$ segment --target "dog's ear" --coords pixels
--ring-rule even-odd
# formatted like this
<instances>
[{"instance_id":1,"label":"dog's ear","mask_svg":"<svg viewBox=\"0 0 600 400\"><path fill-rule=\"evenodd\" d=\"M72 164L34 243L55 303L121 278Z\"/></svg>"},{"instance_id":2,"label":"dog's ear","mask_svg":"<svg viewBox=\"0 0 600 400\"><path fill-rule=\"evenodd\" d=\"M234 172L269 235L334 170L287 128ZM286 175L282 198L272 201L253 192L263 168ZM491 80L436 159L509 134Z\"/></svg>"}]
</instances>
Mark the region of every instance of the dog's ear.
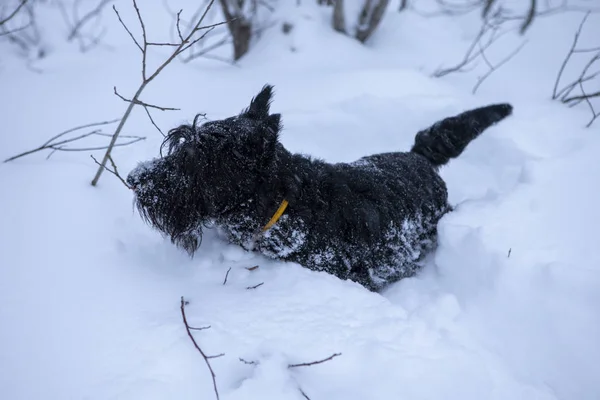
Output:
<instances>
[{"instance_id":1,"label":"dog's ear","mask_svg":"<svg viewBox=\"0 0 600 400\"><path fill-rule=\"evenodd\" d=\"M274 114L269 116L268 116L265 121L267 128L277 133L279 133L281 129L281 115L279 114Z\"/></svg>"},{"instance_id":2,"label":"dog's ear","mask_svg":"<svg viewBox=\"0 0 600 400\"><path fill-rule=\"evenodd\" d=\"M245 150L249 157L257 161L259 165L264 167L274 159L279 139L279 133L281 129L281 118L280 114L273 114L264 119L257 130L247 135L245 143Z\"/></svg>"},{"instance_id":3,"label":"dog's ear","mask_svg":"<svg viewBox=\"0 0 600 400\"><path fill-rule=\"evenodd\" d=\"M273 90L273 86L269 85L265 85L262 89L252 100L248 108L241 114L247 117L258 120L267 118L269 115L270 104L272 100Z\"/></svg>"}]
</instances>

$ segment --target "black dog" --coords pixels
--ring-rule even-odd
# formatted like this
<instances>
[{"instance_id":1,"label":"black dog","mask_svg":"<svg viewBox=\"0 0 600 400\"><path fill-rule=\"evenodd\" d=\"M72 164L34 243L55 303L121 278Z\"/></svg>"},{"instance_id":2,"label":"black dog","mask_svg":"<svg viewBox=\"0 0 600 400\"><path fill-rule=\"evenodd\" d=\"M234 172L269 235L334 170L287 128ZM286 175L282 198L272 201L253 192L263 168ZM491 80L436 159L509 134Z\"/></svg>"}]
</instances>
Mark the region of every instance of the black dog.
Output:
<instances>
[{"instance_id":1,"label":"black dog","mask_svg":"<svg viewBox=\"0 0 600 400\"><path fill-rule=\"evenodd\" d=\"M170 131L161 149L167 148L166 156L139 164L126 179L135 192L137 205L143 218L160 231L169 236L172 242L193 255L201 244L203 226L215 226L222 229L232 242L272 258L296 262L313 270L325 271L343 279L350 279L375 292L391 282L416 274L423 256L435 246L438 220L451 209L447 201L447 188L436 170L453 158L459 156L468 144L487 128L511 114L513 108L508 104L492 105L465 112L457 116L445 119L418 133L412 151L375 154L350 163L331 164L287 151L277 139L281 128L279 114L269 114L272 86L265 86L240 115L199 125L197 116L192 125L182 125Z\"/></svg>"}]
</instances>

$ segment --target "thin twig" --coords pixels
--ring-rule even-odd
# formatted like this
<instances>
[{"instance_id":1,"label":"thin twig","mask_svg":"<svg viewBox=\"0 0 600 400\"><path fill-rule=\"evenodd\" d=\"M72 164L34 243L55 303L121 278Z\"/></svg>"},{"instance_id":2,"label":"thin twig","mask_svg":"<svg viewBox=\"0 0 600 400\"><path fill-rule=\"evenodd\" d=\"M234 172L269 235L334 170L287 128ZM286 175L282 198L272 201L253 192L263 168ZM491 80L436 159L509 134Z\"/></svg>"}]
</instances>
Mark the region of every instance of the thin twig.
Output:
<instances>
[{"instance_id":1,"label":"thin twig","mask_svg":"<svg viewBox=\"0 0 600 400\"><path fill-rule=\"evenodd\" d=\"M67 130L60 133L54 136L44 143L44 145L47 145L54 140L55 140L69 133L79 130L91 127L106 125L114 123L118 121L118 119L112 119L114 120L105 121L78 126Z\"/></svg>"},{"instance_id":2,"label":"thin twig","mask_svg":"<svg viewBox=\"0 0 600 400\"><path fill-rule=\"evenodd\" d=\"M471 44L462 60L457 64L455 66L443 69L439 69L434 72L433 76L439 78L454 72L458 72L463 70L463 68L475 60L480 53L472 54L475 48L480 42L483 37L488 31L492 27L486 21L482 26ZM489 47L494 39L491 39L487 45L482 48L485 48Z\"/></svg>"},{"instance_id":3,"label":"thin twig","mask_svg":"<svg viewBox=\"0 0 600 400\"><path fill-rule=\"evenodd\" d=\"M157 109L163 111L174 111L179 110L181 109L177 108L162 107L146 103L138 99L131 100L126 98L120 94L118 92L115 85L114 90L114 94L116 95L124 101L127 102L132 102L135 104L145 107Z\"/></svg>"},{"instance_id":4,"label":"thin twig","mask_svg":"<svg viewBox=\"0 0 600 400\"><path fill-rule=\"evenodd\" d=\"M228 276L232 268L231 266L227 271L224 279L223 284L224 286L227 282Z\"/></svg>"},{"instance_id":5,"label":"thin twig","mask_svg":"<svg viewBox=\"0 0 600 400\"><path fill-rule=\"evenodd\" d=\"M22 0L20 3L13 12L8 15L5 19L0 20L0 26L3 25L9 21L18 14L22 7L24 7L28 0Z\"/></svg>"},{"instance_id":6,"label":"thin twig","mask_svg":"<svg viewBox=\"0 0 600 400\"><path fill-rule=\"evenodd\" d=\"M255 361L248 361L240 357L239 360L240 361L245 364L250 365L256 365L259 363Z\"/></svg>"},{"instance_id":7,"label":"thin twig","mask_svg":"<svg viewBox=\"0 0 600 400\"><path fill-rule=\"evenodd\" d=\"M340 356L343 353L335 353L330 356L324 359L316 361L310 362L305 363L293 364L288 365L288 368L292 368L303 367L311 366L323 363L331 360L336 357Z\"/></svg>"},{"instance_id":8,"label":"thin twig","mask_svg":"<svg viewBox=\"0 0 600 400\"><path fill-rule=\"evenodd\" d=\"M194 346L202 356L210 372L213 384L214 391L217 399L218 400L220 399L216 381L216 376L213 370L209 360L218 356L207 356L200 347L193 336L186 317L185 310L185 305L184 298L182 295L180 308L183 321L188 335ZM222 356L223 354L217 355Z\"/></svg>"},{"instance_id":9,"label":"thin twig","mask_svg":"<svg viewBox=\"0 0 600 400\"><path fill-rule=\"evenodd\" d=\"M174 49L170 56L161 64L157 67L153 73L147 76L146 71L146 60L148 44L145 25L137 4L136 0L132 0L140 23L142 28L143 38L143 46L138 42L122 20L115 7L113 7L118 16L121 23L125 28L138 48L142 51L142 74L143 80L133 97L129 101L121 96L124 100L130 102L120 122L115 131L102 161L91 183L95 187L104 169L100 167L107 165L108 158L117 139L134 106L139 105L165 110L169 110L172 108L163 108L150 105L139 100L141 94L145 88L170 62L181 54L187 47L190 42L195 42L191 40L198 31L205 29L209 32L211 26L217 25L202 26L203 21L214 3L215 0L210 0L203 14L186 37L184 37L180 44Z\"/></svg>"},{"instance_id":10,"label":"thin twig","mask_svg":"<svg viewBox=\"0 0 600 400\"><path fill-rule=\"evenodd\" d=\"M105 166L104 167L106 170L114 175L130 190L134 189L133 188L127 184L127 183L118 173L116 165L111 156L110 160L113 167L113 170L112 170ZM89 155L94 161L96 164L101 165L93 155Z\"/></svg>"},{"instance_id":11,"label":"thin twig","mask_svg":"<svg viewBox=\"0 0 600 400\"><path fill-rule=\"evenodd\" d=\"M127 26L123 21L115 5L113 5L113 9L117 15L118 18L121 24L125 29L128 33L133 41L135 43L139 50L143 52L143 50L142 48L136 39Z\"/></svg>"},{"instance_id":12,"label":"thin twig","mask_svg":"<svg viewBox=\"0 0 600 400\"><path fill-rule=\"evenodd\" d=\"M473 88L472 93L475 94L482 83L486 79L495 71L503 65L514 57L524 46L528 42L524 42L506 57L499 62L498 64L494 65L489 64L490 68L484 75L479 78L477 82ZM481 51L482 57L484 57L484 50Z\"/></svg>"},{"instance_id":13,"label":"thin twig","mask_svg":"<svg viewBox=\"0 0 600 400\"><path fill-rule=\"evenodd\" d=\"M198 327L189 327L190 330L198 330L196 331L206 330L211 328L210 324L209 326L202 327L196 328Z\"/></svg>"},{"instance_id":14,"label":"thin twig","mask_svg":"<svg viewBox=\"0 0 600 400\"><path fill-rule=\"evenodd\" d=\"M520 33L524 35L525 32L529 27L533 21L533 20L536 15L536 11L537 7L536 4L536 0L530 0L530 7L524 22L523 23L520 29Z\"/></svg>"},{"instance_id":15,"label":"thin twig","mask_svg":"<svg viewBox=\"0 0 600 400\"><path fill-rule=\"evenodd\" d=\"M160 133L164 138L165 136L165 135L155 122L147 106L144 106L144 110L145 110L150 120L153 125Z\"/></svg>"},{"instance_id":16,"label":"thin twig","mask_svg":"<svg viewBox=\"0 0 600 400\"><path fill-rule=\"evenodd\" d=\"M70 133L87 128L111 124L118 120L112 120L110 121L106 121L88 124L72 128L62 132L52 137L40 146L36 148L16 155L4 160L5 163L34 153L39 151L48 150L53 150L49 157L56 151L78 151L99 150L106 149L108 146L96 147L90 147L78 148L64 147L64 145L70 143L92 136L108 136L97 129L90 132L66 139L58 141L55 141ZM122 146L132 144L145 139L145 137L135 136L122 136L125 138L130 138L134 140L115 144L118 146Z\"/></svg>"},{"instance_id":17,"label":"thin twig","mask_svg":"<svg viewBox=\"0 0 600 400\"><path fill-rule=\"evenodd\" d=\"M263 282L262 282L258 284L253 286L246 287L247 290L250 290L255 289L263 285L265 283Z\"/></svg>"},{"instance_id":18,"label":"thin twig","mask_svg":"<svg viewBox=\"0 0 600 400\"><path fill-rule=\"evenodd\" d=\"M298 389L302 395L306 400L311 400L308 396L303 390L302 388L298 386Z\"/></svg>"},{"instance_id":19,"label":"thin twig","mask_svg":"<svg viewBox=\"0 0 600 400\"><path fill-rule=\"evenodd\" d=\"M592 98L596 97L600 97L600 91L595 92L590 94L586 94L584 93L581 95L574 96L566 98L563 102L566 103L577 101L581 101Z\"/></svg>"},{"instance_id":20,"label":"thin twig","mask_svg":"<svg viewBox=\"0 0 600 400\"><path fill-rule=\"evenodd\" d=\"M553 91L552 99L556 99L560 94L557 93L559 83L565 68L570 58L574 51L576 46L583 27L586 21L590 14L588 11L583 18L575 34L571 47L560 68L556 79Z\"/></svg>"},{"instance_id":21,"label":"thin twig","mask_svg":"<svg viewBox=\"0 0 600 400\"><path fill-rule=\"evenodd\" d=\"M67 38L68 42L72 40L79 34L79 30L91 19L101 13L103 7L105 7L111 0L101 0L97 7L92 10L76 22Z\"/></svg>"},{"instance_id":22,"label":"thin twig","mask_svg":"<svg viewBox=\"0 0 600 400\"><path fill-rule=\"evenodd\" d=\"M586 128L589 128L600 114L596 112L594 107L590 100L590 98L595 96L586 95L585 92L584 88L582 83L580 83L580 88L582 92L584 95L584 99L588 105L592 113L592 117L591 119L586 126ZM600 95L599 91L597 94L596 92L596 96Z\"/></svg>"}]
</instances>

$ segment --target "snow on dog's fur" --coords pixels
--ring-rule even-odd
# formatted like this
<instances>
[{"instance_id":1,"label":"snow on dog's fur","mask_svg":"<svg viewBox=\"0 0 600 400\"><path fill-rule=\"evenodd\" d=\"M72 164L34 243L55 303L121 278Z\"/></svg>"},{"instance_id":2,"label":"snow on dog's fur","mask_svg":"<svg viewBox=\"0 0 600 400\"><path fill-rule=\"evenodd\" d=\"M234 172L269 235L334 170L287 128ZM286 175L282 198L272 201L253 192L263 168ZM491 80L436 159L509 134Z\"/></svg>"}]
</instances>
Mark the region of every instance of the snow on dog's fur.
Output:
<instances>
[{"instance_id":1,"label":"snow on dog's fur","mask_svg":"<svg viewBox=\"0 0 600 400\"><path fill-rule=\"evenodd\" d=\"M452 208L448 203L446 185L438 174L438 168L461 154L469 142L490 126L512 113L510 104L498 104L471 110L438 122L417 134L413 148L408 152L393 152L370 155L351 163L332 164L288 151L278 140L281 129L280 114L269 114L273 88L267 84L240 115L198 125L198 118L190 125L182 125L170 131L161 149L166 148L166 156L142 163L129 174L127 181L134 189L140 214L154 227L170 237L171 241L192 255L200 248L203 226L217 226L225 232L233 243L273 258L296 262L310 269L328 272L342 279L351 279L371 290L378 290L390 283L415 274L425 254L435 246L437 221Z\"/></svg>"}]
</instances>

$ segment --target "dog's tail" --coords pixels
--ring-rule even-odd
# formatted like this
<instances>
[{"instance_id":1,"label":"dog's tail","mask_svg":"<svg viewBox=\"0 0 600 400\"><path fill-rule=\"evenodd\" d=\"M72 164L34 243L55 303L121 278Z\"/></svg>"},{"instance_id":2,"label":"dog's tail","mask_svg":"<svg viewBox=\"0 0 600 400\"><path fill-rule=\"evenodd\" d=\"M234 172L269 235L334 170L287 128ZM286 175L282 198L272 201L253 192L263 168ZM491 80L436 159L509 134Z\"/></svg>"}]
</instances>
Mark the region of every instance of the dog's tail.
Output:
<instances>
[{"instance_id":1,"label":"dog's tail","mask_svg":"<svg viewBox=\"0 0 600 400\"><path fill-rule=\"evenodd\" d=\"M436 167L446 164L450 159L458 157L464 150L469 143L480 135L484 130L505 118L512 113L512 107L509 103L491 105L467 111L455 116L447 118L436 123L432 126L424 130L417 133L414 146L410 150L425 157Z\"/></svg>"}]
</instances>

